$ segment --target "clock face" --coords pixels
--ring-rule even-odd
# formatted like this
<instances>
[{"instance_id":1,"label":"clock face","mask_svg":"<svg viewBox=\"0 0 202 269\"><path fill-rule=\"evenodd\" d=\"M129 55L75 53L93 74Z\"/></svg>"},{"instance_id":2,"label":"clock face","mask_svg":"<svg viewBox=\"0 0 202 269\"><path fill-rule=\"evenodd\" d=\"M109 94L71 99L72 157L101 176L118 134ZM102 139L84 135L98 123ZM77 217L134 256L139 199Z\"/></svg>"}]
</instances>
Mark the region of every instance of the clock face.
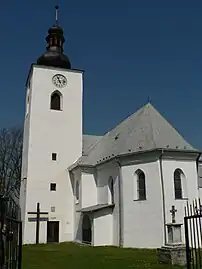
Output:
<instances>
[{"instance_id":1,"label":"clock face","mask_svg":"<svg viewBox=\"0 0 202 269\"><path fill-rule=\"evenodd\" d=\"M59 88L65 87L67 85L67 81L66 77L60 74L57 74L53 76L52 81L55 86Z\"/></svg>"}]
</instances>

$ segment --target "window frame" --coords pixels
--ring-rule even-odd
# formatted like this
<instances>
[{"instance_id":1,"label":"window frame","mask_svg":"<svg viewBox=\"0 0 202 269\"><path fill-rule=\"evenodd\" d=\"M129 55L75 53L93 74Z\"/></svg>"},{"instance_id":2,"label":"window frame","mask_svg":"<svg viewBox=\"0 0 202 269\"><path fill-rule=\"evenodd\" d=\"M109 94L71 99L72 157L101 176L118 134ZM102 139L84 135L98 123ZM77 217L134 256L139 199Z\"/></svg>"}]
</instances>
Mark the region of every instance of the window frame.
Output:
<instances>
[{"instance_id":1,"label":"window frame","mask_svg":"<svg viewBox=\"0 0 202 269\"><path fill-rule=\"evenodd\" d=\"M133 201L146 201L147 199L147 194L146 179L145 172L143 170L139 169L137 169L133 175ZM144 185L143 183L144 188L143 189L140 185L140 179L143 180L144 180ZM143 178L141 179L140 176L143 175Z\"/></svg>"},{"instance_id":2,"label":"window frame","mask_svg":"<svg viewBox=\"0 0 202 269\"><path fill-rule=\"evenodd\" d=\"M52 155L52 161L57 161L57 153L53 152ZM55 158L54 159L54 157L55 157Z\"/></svg>"},{"instance_id":3,"label":"window frame","mask_svg":"<svg viewBox=\"0 0 202 269\"><path fill-rule=\"evenodd\" d=\"M62 95L60 91L56 90L57 91L52 92L50 99L50 109L54 111L62 111ZM59 98L59 107L54 106L56 107L54 107L53 102L52 104L54 96L60 97Z\"/></svg>"},{"instance_id":4,"label":"window frame","mask_svg":"<svg viewBox=\"0 0 202 269\"><path fill-rule=\"evenodd\" d=\"M146 200L146 188L145 177L145 173L141 170L139 170L137 176L138 176L137 180L137 184L138 200L141 201ZM145 187L140 186L142 183L144 186ZM141 178L139 177L144 176ZM142 194L142 198L141 196Z\"/></svg>"},{"instance_id":5,"label":"window frame","mask_svg":"<svg viewBox=\"0 0 202 269\"><path fill-rule=\"evenodd\" d=\"M183 200L184 198L184 194L185 190L182 190L186 187L182 185L186 183L181 181L183 181L183 177L182 179L183 176L185 181L185 176L183 172L180 168L178 168L176 169L175 170L173 174L174 186L174 194L175 200Z\"/></svg>"},{"instance_id":6,"label":"window frame","mask_svg":"<svg viewBox=\"0 0 202 269\"><path fill-rule=\"evenodd\" d=\"M53 192L51 191L56 191L56 186L57 188L56 183L50 183L50 191ZM54 185L54 189L53 187Z\"/></svg>"}]
</instances>

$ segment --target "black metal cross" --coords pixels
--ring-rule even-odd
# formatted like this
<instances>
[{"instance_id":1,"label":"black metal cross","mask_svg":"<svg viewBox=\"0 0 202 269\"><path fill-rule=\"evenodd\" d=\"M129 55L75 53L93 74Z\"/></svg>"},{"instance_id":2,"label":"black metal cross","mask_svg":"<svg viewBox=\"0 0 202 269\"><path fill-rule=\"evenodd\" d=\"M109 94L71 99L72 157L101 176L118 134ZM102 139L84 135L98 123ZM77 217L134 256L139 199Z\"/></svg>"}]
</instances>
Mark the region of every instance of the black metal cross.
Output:
<instances>
[{"instance_id":1,"label":"black metal cross","mask_svg":"<svg viewBox=\"0 0 202 269\"><path fill-rule=\"evenodd\" d=\"M175 217L175 213L178 211L176 210L174 205L172 205L172 209L170 211L172 218L172 223L176 223Z\"/></svg>"},{"instance_id":2,"label":"black metal cross","mask_svg":"<svg viewBox=\"0 0 202 269\"><path fill-rule=\"evenodd\" d=\"M36 244L40 243L39 242L39 233L40 225L40 221L48 221L48 217L42 217L41 219L41 214L43 214L47 215L49 213L47 212L40 212L40 203L37 203L37 211L35 212L28 212L28 214L36 214L36 217L34 218L28 218L29 221L36 221Z\"/></svg>"}]
</instances>

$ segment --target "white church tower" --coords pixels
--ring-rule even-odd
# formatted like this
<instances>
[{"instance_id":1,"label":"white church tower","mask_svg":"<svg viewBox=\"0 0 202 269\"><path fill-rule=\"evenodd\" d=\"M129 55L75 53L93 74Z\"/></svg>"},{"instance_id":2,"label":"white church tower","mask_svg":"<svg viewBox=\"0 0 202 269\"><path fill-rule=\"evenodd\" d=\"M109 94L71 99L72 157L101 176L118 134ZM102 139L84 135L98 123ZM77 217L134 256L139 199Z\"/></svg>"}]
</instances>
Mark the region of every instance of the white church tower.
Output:
<instances>
[{"instance_id":1,"label":"white church tower","mask_svg":"<svg viewBox=\"0 0 202 269\"><path fill-rule=\"evenodd\" d=\"M63 45L65 40L63 35L63 31L58 22L58 6L56 6L56 22L53 27L49 29L47 39L47 50L37 61L37 63L32 65L27 80L26 112L24 126L24 139L23 150L22 173L21 195L20 200L22 213L23 229L23 244L30 244L35 243L37 239L39 243L54 242L59 242L73 240L74 234L74 203L73 190L67 169L72 164L82 155L82 104L83 82L83 74L81 71L72 69L70 62L67 56L63 54ZM40 214L40 221L37 223L37 203L41 211L47 214Z\"/></svg>"}]
</instances>

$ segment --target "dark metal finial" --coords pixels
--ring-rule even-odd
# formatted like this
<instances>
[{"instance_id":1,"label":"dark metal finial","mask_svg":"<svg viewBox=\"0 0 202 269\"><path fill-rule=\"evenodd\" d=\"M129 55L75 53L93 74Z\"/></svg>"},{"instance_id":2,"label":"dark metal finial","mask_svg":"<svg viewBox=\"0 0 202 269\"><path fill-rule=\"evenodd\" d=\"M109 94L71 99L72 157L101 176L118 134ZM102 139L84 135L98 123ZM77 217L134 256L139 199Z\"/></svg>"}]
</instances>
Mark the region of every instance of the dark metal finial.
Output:
<instances>
[{"instance_id":1,"label":"dark metal finial","mask_svg":"<svg viewBox=\"0 0 202 269\"><path fill-rule=\"evenodd\" d=\"M58 17L59 13L59 7L58 0L56 0L55 10L56 14L55 12L56 16L56 25L60 24L59 23L59 17L58 19L59 15Z\"/></svg>"},{"instance_id":2,"label":"dark metal finial","mask_svg":"<svg viewBox=\"0 0 202 269\"><path fill-rule=\"evenodd\" d=\"M151 103L151 99L149 95L148 98L148 103Z\"/></svg>"}]
</instances>

